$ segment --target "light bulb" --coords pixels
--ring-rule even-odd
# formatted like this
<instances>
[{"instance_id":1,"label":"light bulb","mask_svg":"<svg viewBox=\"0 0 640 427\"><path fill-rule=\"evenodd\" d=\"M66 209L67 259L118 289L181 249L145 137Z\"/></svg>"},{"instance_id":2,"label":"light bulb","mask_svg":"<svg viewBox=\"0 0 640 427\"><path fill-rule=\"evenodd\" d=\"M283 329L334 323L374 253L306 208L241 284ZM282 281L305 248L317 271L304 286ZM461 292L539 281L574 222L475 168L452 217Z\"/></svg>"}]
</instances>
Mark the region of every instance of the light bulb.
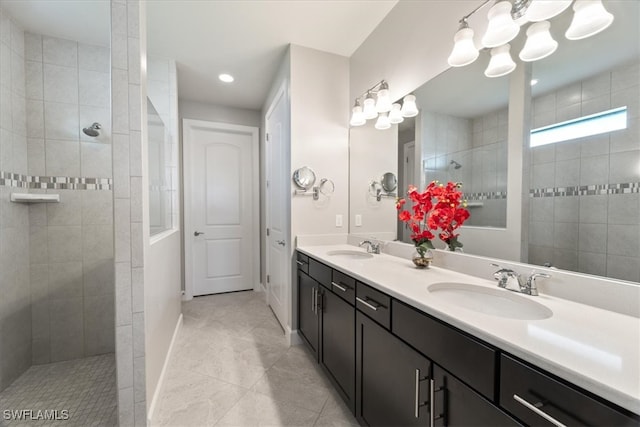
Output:
<instances>
[{"instance_id":1,"label":"light bulb","mask_svg":"<svg viewBox=\"0 0 640 427\"><path fill-rule=\"evenodd\" d=\"M364 117L363 111L358 99L356 99L354 107L352 109L352 116L350 121L350 125L353 126L360 126L365 124L366 123L366 119Z\"/></svg>"},{"instance_id":2,"label":"light bulb","mask_svg":"<svg viewBox=\"0 0 640 427\"><path fill-rule=\"evenodd\" d=\"M374 127L379 130L385 130L390 128L391 124L387 113L380 113Z\"/></svg>"},{"instance_id":3,"label":"light bulb","mask_svg":"<svg viewBox=\"0 0 640 427\"><path fill-rule=\"evenodd\" d=\"M378 116L375 106L375 101L370 92L368 92L364 101L363 110L363 114L365 119L369 120L374 118Z\"/></svg>"},{"instance_id":4,"label":"light bulb","mask_svg":"<svg viewBox=\"0 0 640 427\"><path fill-rule=\"evenodd\" d=\"M542 59L550 55L555 52L558 46L558 42L553 39L549 31L550 25L549 21L540 21L532 24L527 30L527 39L523 48L519 55L519 57L522 61L529 62Z\"/></svg>"},{"instance_id":5,"label":"light bulb","mask_svg":"<svg viewBox=\"0 0 640 427\"><path fill-rule=\"evenodd\" d=\"M488 66L484 74L486 76L491 78L500 77L508 74L514 70L516 66L510 55L510 45L508 44L491 49L491 58Z\"/></svg>"},{"instance_id":6,"label":"light bulb","mask_svg":"<svg viewBox=\"0 0 640 427\"><path fill-rule=\"evenodd\" d=\"M448 59L449 66L458 67L465 66L475 61L479 57L479 52L475 45L473 40L474 32L464 20L461 27L454 36L454 47Z\"/></svg>"},{"instance_id":7,"label":"light bulb","mask_svg":"<svg viewBox=\"0 0 640 427\"><path fill-rule=\"evenodd\" d=\"M404 97L402 106L401 111L402 116L406 118L407 117L413 117L417 115L419 111L418 112L417 106L415 101L416 99L414 95L410 94Z\"/></svg>"},{"instance_id":8,"label":"light bulb","mask_svg":"<svg viewBox=\"0 0 640 427\"><path fill-rule=\"evenodd\" d=\"M389 113L389 120L391 124L395 124L400 123L404 121L404 119L401 113L401 105L398 103L393 103L392 106L391 110Z\"/></svg>"},{"instance_id":9,"label":"light bulb","mask_svg":"<svg viewBox=\"0 0 640 427\"><path fill-rule=\"evenodd\" d=\"M565 34L566 38L570 40L580 40L594 35L608 28L614 20L614 16L605 9L600 0L576 0L573 6L574 12L574 17L568 29Z\"/></svg>"},{"instance_id":10,"label":"light bulb","mask_svg":"<svg viewBox=\"0 0 640 427\"><path fill-rule=\"evenodd\" d=\"M558 15L568 8L571 4L573 0L532 0L524 15L525 19L530 22L537 22L550 19Z\"/></svg>"},{"instance_id":11,"label":"light bulb","mask_svg":"<svg viewBox=\"0 0 640 427\"><path fill-rule=\"evenodd\" d=\"M486 47L491 48L503 45L509 42L515 38L519 32L520 27L512 18L511 14L512 4L508 1L502 1L497 3L489 10L488 15L489 22L487 30L482 39L482 44Z\"/></svg>"}]
</instances>

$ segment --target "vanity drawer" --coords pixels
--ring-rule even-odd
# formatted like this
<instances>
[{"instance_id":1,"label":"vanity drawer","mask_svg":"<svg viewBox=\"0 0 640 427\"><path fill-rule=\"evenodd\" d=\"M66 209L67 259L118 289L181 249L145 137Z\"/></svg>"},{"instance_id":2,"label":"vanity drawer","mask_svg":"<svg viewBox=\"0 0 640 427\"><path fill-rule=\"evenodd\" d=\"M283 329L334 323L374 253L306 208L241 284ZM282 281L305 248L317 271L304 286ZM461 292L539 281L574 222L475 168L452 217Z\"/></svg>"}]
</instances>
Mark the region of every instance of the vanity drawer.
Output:
<instances>
[{"instance_id":1,"label":"vanity drawer","mask_svg":"<svg viewBox=\"0 0 640 427\"><path fill-rule=\"evenodd\" d=\"M308 271L309 276L310 276L318 282L327 288L331 290L331 282L332 272L331 268L319 262L312 258L309 258Z\"/></svg>"},{"instance_id":2,"label":"vanity drawer","mask_svg":"<svg viewBox=\"0 0 640 427\"><path fill-rule=\"evenodd\" d=\"M392 332L404 340L426 356L447 370L454 373L461 380L471 387L491 400L495 400L495 389L497 354L496 350L473 338L460 331L398 301L393 299L392 308Z\"/></svg>"},{"instance_id":3,"label":"vanity drawer","mask_svg":"<svg viewBox=\"0 0 640 427\"><path fill-rule=\"evenodd\" d=\"M296 252L297 256L296 257L296 262L298 270L302 271L308 274L309 270L309 257L306 255L302 253L298 252Z\"/></svg>"},{"instance_id":4,"label":"vanity drawer","mask_svg":"<svg viewBox=\"0 0 640 427\"><path fill-rule=\"evenodd\" d=\"M543 413L563 424L569 425L637 426L640 420L607 405L578 390L566 385L544 373L506 355L502 355L500 361L500 406L507 410L526 424L533 425L553 426L555 424L544 417Z\"/></svg>"},{"instance_id":5,"label":"vanity drawer","mask_svg":"<svg viewBox=\"0 0 640 427\"><path fill-rule=\"evenodd\" d=\"M391 322L390 310L391 298L387 295L368 286L360 282L357 282L356 289L356 307L362 312L378 323L390 330L390 320Z\"/></svg>"},{"instance_id":6,"label":"vanity drawer","mask_svg":"<svg viewBox=\"0 0 640 427\"><path fill-rule=\"evenodd\" d=\"M356 291L356 283L355 279L340 272L333 269L332 276L332 291L340 297L352 305L356 304L355 303Z\"/></svg>"}]
</instances>

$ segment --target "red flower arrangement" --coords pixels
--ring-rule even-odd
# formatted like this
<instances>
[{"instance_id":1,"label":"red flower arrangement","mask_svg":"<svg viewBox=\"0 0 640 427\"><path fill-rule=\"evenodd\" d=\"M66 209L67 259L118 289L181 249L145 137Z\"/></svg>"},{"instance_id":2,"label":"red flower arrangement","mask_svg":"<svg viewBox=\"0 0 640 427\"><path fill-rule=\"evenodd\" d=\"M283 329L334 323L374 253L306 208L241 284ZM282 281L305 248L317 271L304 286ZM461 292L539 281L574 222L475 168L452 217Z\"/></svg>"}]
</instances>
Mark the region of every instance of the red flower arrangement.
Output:
<instances>
[{"instance_id":1,"label":"red flower arrangement","mask_svg":"<svg viewBox=\"0 0 640 427\"><path fill-rule=\"evenodd\" d=\"M448 182L446 185L433 180L426 188L424 192L420 193L415 186L409 186L407 196L413 203L411 211L402 209L407 200L403 199L398 200L396 207L399 212L398 218L409 225L412 231L411 237L416 247L417 251L423 258L428 249L435 249L431 241L435 236L434 232L440 231L437 236L447 244L448 248L452 251L464 245L457 239L459 235L455 232L470 216L467 206L466 200L462 199L461 183Z\"/></svg>"}]
</instances>

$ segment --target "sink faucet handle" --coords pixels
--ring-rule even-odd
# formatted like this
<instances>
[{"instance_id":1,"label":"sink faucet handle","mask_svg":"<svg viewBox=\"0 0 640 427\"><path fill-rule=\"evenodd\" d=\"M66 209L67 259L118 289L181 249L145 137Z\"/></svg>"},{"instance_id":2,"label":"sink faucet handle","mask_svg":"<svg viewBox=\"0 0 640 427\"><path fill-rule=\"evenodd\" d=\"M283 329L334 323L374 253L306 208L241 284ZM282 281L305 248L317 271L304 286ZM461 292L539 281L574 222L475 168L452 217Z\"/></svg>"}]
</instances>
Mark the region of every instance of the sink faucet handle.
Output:
<instances>
[{"instance_id":1,"label":"sink faucet handle","mask_svg":"<svg viewBox=\"0 0 640 427\"><path fill-rule=\"evenodd\" d=\"M537 296L538 292L536 284L536 279L539 278L551 278L552 276L550 274L537 272L533 271L529 276L526 283L526 289L528 294L533 296Z\"/></svg>"},{"instance_id":2,"label":"sink faucet handle","mask_svg":"<svg viewBox=\"0 0 640 427\"><path fill-rule=\"evenodd\" d=\"M519 285L520 278L519 274L513 270L509 268L507 268L495 263L491 263L492 266L500 268L493 273L494 277L498 282L498 286L502 288L508 288L508 286L515 278ZM516 285L513 285L515 290Z\"/></svg>"}]
</instances>

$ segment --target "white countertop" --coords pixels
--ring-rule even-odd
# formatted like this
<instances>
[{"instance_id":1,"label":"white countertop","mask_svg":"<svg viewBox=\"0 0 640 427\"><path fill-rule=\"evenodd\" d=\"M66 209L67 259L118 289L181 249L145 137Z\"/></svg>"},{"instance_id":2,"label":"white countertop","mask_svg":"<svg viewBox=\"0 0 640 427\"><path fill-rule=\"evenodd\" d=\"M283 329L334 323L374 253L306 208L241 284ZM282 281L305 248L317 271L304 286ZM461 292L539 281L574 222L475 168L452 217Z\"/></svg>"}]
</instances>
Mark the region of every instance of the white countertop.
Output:
<instances>
[{"instance_id":1,"label":"white countertop","mask_svg":"<svg viewBox=\"0 0 640 427\"><path fill-rule=\"evenodd\" d=\"M434 316L487 342L637 414L640 414L640 319L544 294L534 297L502 290L518 297L530 299L547 307L554 313L551 317L543 320L518 320L482 313L445 302L429 294L428 285L439 282L463 282L497 289L497 282L436 267L424 270L416 269L410 260L379 253L368 259L356 260L327 255L332 250L361 250L349 245L342 245L302 246L296 249L325 263L414 307Z\"/></svg>"}]
</instances>

